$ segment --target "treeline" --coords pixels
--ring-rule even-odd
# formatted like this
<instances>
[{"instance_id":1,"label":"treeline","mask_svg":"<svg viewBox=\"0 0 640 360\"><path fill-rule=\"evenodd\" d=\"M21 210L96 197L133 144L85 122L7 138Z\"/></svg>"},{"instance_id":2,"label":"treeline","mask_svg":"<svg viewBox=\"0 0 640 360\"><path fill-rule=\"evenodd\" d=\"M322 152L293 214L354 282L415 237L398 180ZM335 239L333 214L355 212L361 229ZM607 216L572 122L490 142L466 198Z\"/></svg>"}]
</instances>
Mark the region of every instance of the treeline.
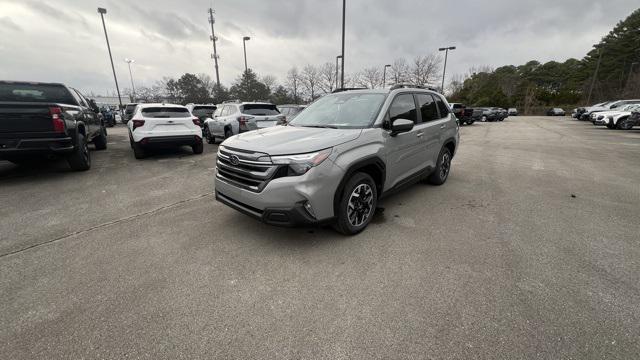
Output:
<instances>
[{"instance_id":1,"label":"treeline","mask_svg":"<svg viewBox=\"0 0 640 360\"><path fill-rule=\"evenodd\" d=\"M467 74L455 76L450 87L450 100L476 106L518 107L526 113L533 113L545 107L558 106L569 106L623 98L640 98L640 8L624 20L620 22L581 60L571 59L561 63L552 61L543 64L537 61L532 61L520 66L507 65L494 69L484 67L471 69Z\"/></svg>"},{"instance_id":2,"label":"treeline","mask_svg":"<svg viewBox=\"0 0 640 360\"><path fill-rule=\"evenodd\" d=\"M335 63L327 63L319 65L307 65L300 68L294 67L289 70L285 78L280 81L274 76L270 75L261 76L251 69L244 72L228 87L222 85L218 87L208 74L193 74L187 73L176 79L168 77L158 81L152 86L136 88L135 97L137 101L149 102L166 101L178 103L220 103L226 100L239 99L244 101L265 100L278 104L293 103L299 104L308 103L325 94L330 93L339 87L340 74L336 72ZM435 54L418 56L408 61L401 57L392 62L384 74L384 64L374 67L369 67L352 74L345 74L345 87L359 87L372 88L383 87L383 80L387 85L402 82L407 82L419 85L432 84L440 78L441 70L441 58ZM125 94L133 98L131 90L125 89Z\"/></svg>"}]
</instances>

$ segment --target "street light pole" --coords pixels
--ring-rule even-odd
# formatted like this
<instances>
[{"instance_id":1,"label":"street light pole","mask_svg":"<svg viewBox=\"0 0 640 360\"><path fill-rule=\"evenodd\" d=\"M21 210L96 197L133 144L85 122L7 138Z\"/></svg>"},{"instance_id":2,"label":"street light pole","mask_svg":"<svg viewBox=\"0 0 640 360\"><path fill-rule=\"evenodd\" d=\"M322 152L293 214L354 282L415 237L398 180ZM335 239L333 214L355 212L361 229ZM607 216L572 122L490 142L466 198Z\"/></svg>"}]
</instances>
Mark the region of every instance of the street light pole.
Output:
<instances>
[{"instance_id":1,"label":"street light pole","mask_svg":"<svg viewBox=\"0 0 640 360\"><path fill-rule=\"evenodd\" d=\"M596 79L598 74L602 56L603 54L603 50L599 48L598 47L598 51L599 55L596 67L590 88L587 101L588 106L591 102L592 93L594 88Z\"/></svg>"},{"instance_id":2,"label":"street light pole","mask_svg":"<svg viewBox=\"0 0 640 360\"><path fill-rule=\"evenodd\" d=\"M441 88L442 94L444 94L444 86L445 80L446 70L448 55L448 51L450 50L454 50L457 48L454 46L450 47L439 48L439 51L445 51L445 59L443 73L442 83Z\"/></svg>"},{"instance_id":3,"label":"street light pole","mask_svg":"<svg viewBox=\"0 0 640 360\"><path fill-rule=\"evenodd\" d=\"M384 88L386 85L386 69L392 66L389 64L388 64L384 66L383 73L383 82L382 87Z\"/></svg>"},{"instance_id":4,"label":"street light pole","mask_svg":"<svg viewBox=\"0 0 640 360\"><path fill-rule=\"evenodd\" d=\"M121 113L123 107L120 93L116 74L109 42L108 36L104 19L104 13L105 15L108 11L104 8L98 8L97 10L101 17L107 45L112 69L116 87L117 92L120 106L120 111Z\"/></svg>"},{"instance_id":5,"label":"street light pole","mask_svg":"<svg viewBox=\"0 0 640 360\"><path fill-rule=\"evenodd\" d=\"M213 9L209 7L209 21L211 25L211 38L213 45L213 49L214 53L213 54L215 71L216 75L216 83L219 88L220 86L219 72L218 63L218 57L217 53L216 44L217 39L215 35L214 29L214 25L215 19L213 15Z\"/></svg>"},{"instance_id":6,"label":"street light pole","mask_svg":"<svg viewBox=\"0 0 640 360\"><path fill-rule=\"evenodd\" d=\"M335 77L336 89L338 89L338 70L339 72L338 65L338 59L341 59L342 57L343 56L339 55L337 56L336 57L336 70Z\"/></svg>"},{"instance_id":7,"label":"street light pole","mask_svg":"<svg viewBox=\"0 0 640 360\"><path fill-rule=\"evenodd\" d=\"M245 67L245 74L248 70L247 62L246 49L246 41L250 40L250 37L246 36L244 37L243 38L244 55Z\"/></svg>"},{"instance_id":8,"label":"street light pole","mask_svg":"<svg viewBox=\"0 0 640 360\"><path fill-rule=\"evenodd\" d=\"M136 100L136 94L135 87L132 75L131 64L135 62L135 60L127 58L125 58L124 61L128 63L129 73L130 73L130 77L132 88L133 99L132 100L134 103Z\"/></svg>"},{"instance_id":9,"label":"street light pole","mask_svg":"<svg viewBox=\"0 0 640 360\"><path fill-rule=\"evenodd\" d=\"M346 0L343 0L342 25L342 40L341 61L341 88L344 88L344 66L345 44L345 27L346 5Z\"/></svg>"}]
</instances>

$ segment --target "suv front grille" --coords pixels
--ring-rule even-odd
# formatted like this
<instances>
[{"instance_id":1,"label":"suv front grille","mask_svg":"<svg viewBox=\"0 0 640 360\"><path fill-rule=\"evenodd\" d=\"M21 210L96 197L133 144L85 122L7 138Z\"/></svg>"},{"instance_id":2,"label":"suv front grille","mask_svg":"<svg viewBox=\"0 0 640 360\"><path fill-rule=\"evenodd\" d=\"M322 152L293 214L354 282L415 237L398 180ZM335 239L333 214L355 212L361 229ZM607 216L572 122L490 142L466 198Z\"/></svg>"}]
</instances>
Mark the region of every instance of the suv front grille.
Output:
<instances>
[{"instance_id":1,"label":"suv front grille","mask_svg":"<svg viewBox=\"0 0 640 360\"><path fill-rule=\"evenodd\" d=\"M219 149L217 160L217 177L238 187L255 192L261 192L271 179L273 179L280 166L272 164L268 155L263 153L251 152L226 147L223 149ZM264 160L265 157L270 160Z\"/></svg>"}]
</instances>

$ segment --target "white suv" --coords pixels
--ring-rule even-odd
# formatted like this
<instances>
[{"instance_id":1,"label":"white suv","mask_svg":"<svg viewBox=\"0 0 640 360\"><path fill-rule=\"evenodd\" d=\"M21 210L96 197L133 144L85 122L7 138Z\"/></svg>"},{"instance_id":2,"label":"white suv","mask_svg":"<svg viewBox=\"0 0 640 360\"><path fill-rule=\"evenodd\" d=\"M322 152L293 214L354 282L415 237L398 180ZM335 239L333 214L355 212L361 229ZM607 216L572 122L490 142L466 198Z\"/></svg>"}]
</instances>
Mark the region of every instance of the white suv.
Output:
<instances>
[{"instance_id":1,"label":"white suv","mask_svg":"<svg viewBox=\"0 0 640 360\"><path fill-rule=\"evenodd\" d=\"M286 117L280 113L275 105L267 102L250 102L228 101L219 105L212 119L207 119L205 122L203 132L209 143L214 143L216 139L225 139L237 134L253 130L274 126L284 121Z\"/></svg>"},{"instance_id":2,"label":"white suv","mask_svg":"<svg viewBox=\"0 0 640 360\"><path fill-rule=\"evenodd\" d=\"M195 154L201 154L203 151L202 132L200 125L200 119L194 117L191 113L185 106L161 103L163 104L139 104L136 108L128 125L131 146L137 159L140 159L145 157L149 149L155 146L179 146L186 145L191 146Z\"/></svg>"}]
</instances>

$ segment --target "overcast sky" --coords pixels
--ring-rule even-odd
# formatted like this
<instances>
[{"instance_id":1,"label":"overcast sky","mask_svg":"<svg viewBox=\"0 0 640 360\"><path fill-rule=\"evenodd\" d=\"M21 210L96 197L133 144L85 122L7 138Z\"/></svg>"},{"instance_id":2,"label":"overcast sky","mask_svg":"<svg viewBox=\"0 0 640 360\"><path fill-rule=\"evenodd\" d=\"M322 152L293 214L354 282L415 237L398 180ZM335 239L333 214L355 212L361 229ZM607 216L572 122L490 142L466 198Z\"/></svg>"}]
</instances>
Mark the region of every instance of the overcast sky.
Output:
<instances>
[{"instance_id":1,"label":"overcast sky","mask_svg":"<svg viewBox=\"0 0 640 360\"><path fill-rule=\"evenodd\" d=\"M186 72L214 74L207 10L212 0L99 0L0 0L0 79L63 82L87 92L104 93L115 89L100 18L96 10L98 6L107 8L106 21L120 87L129 87L129 76L124 57L136 59L133 68L135 84L149 86L164 76L176 77ZM531 59L563 61L571 57L580 58L616 24L639 6L638 0L496 0L490 1L468 0L446 1L408 0L347 0L346 72L351 73L368 66L382 66L395 58L429 54L442 46L458 46L449 58L448 74L464 73L473 65L521 64ZM334 63L340 49L342 0L216 0L213 4L216 11L216 31L222 83L229 85L243 70L242 36L252 36L246 47L249 66L262 75L271 74L283 81L287 70L295 65Z\"/></svg>"}]
</instances>

